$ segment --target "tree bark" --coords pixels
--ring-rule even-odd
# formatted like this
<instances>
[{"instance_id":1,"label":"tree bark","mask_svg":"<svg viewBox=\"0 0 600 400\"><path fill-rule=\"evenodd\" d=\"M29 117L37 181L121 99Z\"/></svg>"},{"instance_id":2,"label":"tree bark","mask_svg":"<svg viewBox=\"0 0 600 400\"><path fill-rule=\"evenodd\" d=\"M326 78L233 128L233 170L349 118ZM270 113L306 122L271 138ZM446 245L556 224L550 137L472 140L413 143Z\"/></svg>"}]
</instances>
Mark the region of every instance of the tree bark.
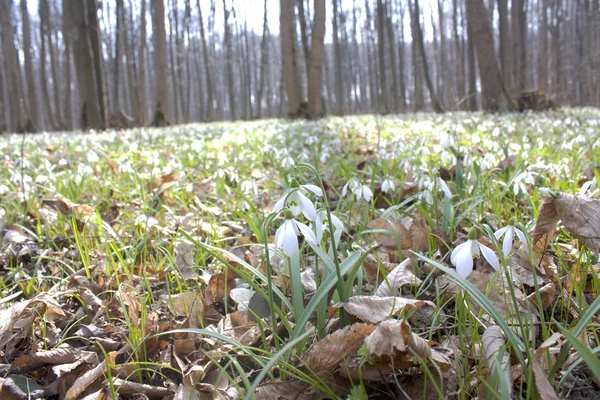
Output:
<instances>
[{"instance_id":1,"label":"tree bark","mask_svg":"<svg viewBox=\"0 0 600 400\"><path fill-rule=\"evenodd\" d=\"M146 0L141 0L140 25L140 41L138 49L138 77L136 91L136 99L138 106L138 113L137 120L142 126L146 124L147 119L146 82L146 72L145 61L146 43L147 39L146 34Z\"/></svg>"},{"instance_id":2,"label":"tree bark","mask_svg":"<svg viewBox=\"0 0 600 400\"><path fill-rule=\"evenodd\" d=\"M211 74L211 65L209 60L208 47L205 34L204 23L202 15L202 10L200 4L200 0L197 0L197 6L199 14L199 22L203 53L203 59L205 67L205 76L207 92L207 119L210 121L214 120L215 116L214 109L214 98Z\"/></svg>"},{"instance_id":3,"label":"tree bark","mask_svg":"<svg viewBox=\"0 0 600 400\"><path fill-rule=\"evenodd\" d=\"M422 61L423 73L428 90L430 95L430 99L432 107L435 112L440 113L444 111L437 97L429 71L429 68L425 52L424 42L422 30L420 22L420 15L419 0L414 0L414 13L413 17L417 35L416 40L418 43L420 57Z\"/></svg>"},{"instance_id":4,"label":"tree bark","mask_svg":"<svg viewBox=\"0 0 600 400\"><path fill-rule=\"evenodd\" d=\"M152 122L152 126L164 126L168 124L168 119L167 112L168 106L167 53L167 48L165 24L164 18L165 16L163 0L151 0L154 46L155 79L156 85L156 94L154 108L154 114Z\"/></svg>"},{"instance_id":5,"label":"tree bark","mask_svg":"<svg viewBox=\"0 0 600 400\"><path fill-rule=\"evenodd\" d=\"M467 0L467 16L470 40L472 40L475 47L479 69L480 80L482 91L482 108L486 110L495 111L499 110L501 105L502 89L502 76L499 69L494 50L493 35L483 0Z\"/></svg>"},{"instance_id":6,"label":"tree bark","mask_svg":"<svg viewBox=\"0 0 600 400\"><path fill-rule=\"evenodd\" d=\"M379 85L378 108L379 113L387 114L389 110L387 91L386 75L385 50L385 12L382 0L377 0L377 7L376 11L377 15L377 35L378 49L379 71Z\"/></svg>"},{"instance_id":7,"label":"tree bark","mask_svg":"<svg viewBox=\"0 0 600 400\"><path fill-rule=\"evenodd\" d=\"M31 34L29 18L29 14L27 8L27 0L21 0L21 18L23 41L23 49L25 65L25 72L27 87L27 101L31 125L30 130L34 132L41 128L40 121L39 103L38 103L36 87L36 82L33 70L32 48L31 39Z\"/></svg>"},{"instance_id":8,"label":"tree bark","mask_svg":"<svg viewBox=\"0 0 600 400\"><path fill-rule=\"evenodd\" d=\"M346 108L343 83L342 60L342 53L339 35L339 0L333 0L333 14L332 18L333 32L333 43L335 60L334 61L335 74L334 78L335 86L335 96L336 110L338 115L344 115L346 112Z\"/></svg>"},{"instance_id":9,"label":"tree bark","mask_svg":"<svg viewBox=\"0 0 600 400\"><path fill-rule=\"evenodd\" d=\"M233 62L231 30L228 20L230 12L227 8L225 0L223 0L224 16L224 43L226 55L227 84L229 96L229 104L230 118L236 121L237 117L235 106L235 92L233 68Z\"/></svg>"},{"instance_id":10,"label":"tree bark","mask_svg":"<svg viewBox=\"0 0 600 400\"><path fill-rule=\"evenodd\" d=\"M311 41L311 52L308 85L308 111L309 117L314 119L321 117L323 113L322 100L322 73L323 61L325 53L324 39L325 31L325 21L326 15L325 0L314 0L314 18Z\"/></svg>"},{"instance_id":11,"label":"tree bark","mask_svg":"<svg viewBox=\"0 0 600 400\"><path fill-rule=\"evenodd\" d=\"M501 68L504 80L508 87L511 87L512 77L511 71L512 65L512 57L509 20L508 9L508 0L498 0L499 27L500 53L500 58Z\"/></svg>"},{"instance_id":12,"label":"tree bark","mask_svg":"<svg viewBox=\"0 0 600 400\"><path fill-rule=\"evenodd\" d=\"M420 54L418 40L419 35L418 34L417 22L418 20L414 18L414 8L411 0L409 0L409 9L411 17L411 29L412 43L411 47L412 53L412 61L414 85L414 112L424 110L424 103L423 80L421 67L422 63L421 59L422 55Z\"/></svg>"},{"instance_id":13,"label":"tree bark","mask_svg":"<svg viewBox=\"0 0 600 400\"><path fill-rule=\"evenodd\" d=\"M96 0L63 0L63 10L68 16L68 24L73 45L73 54L79 91L80 109L80 128L106 129L107 124L106 89L104 81L100 44L100 32L97 14L98 6Z\"/></svg>"},{"instance_id":14,"label":"tree bark","mask_svg":"<svg viewBox=\"0 0 600 400\"><path fill-rule=\"evenodd\" d=\"M466 102L465 93L464 53L461 36L459 34L459 21L458 23L459 6L457 0L453 0L453 27L455 51L455 66L456 88L457 103L460 109L465 109Z\"/></svg>"},{"instance_id":15,"label":"tree bark","mask_svg":"<svg viewBox=\"0 0 600 400\"><path fill-rule=\"evenodd\" d=\"M256 118L260 118L262 114L262 102L264 94L265 84L265 79L266 71L268 63L268 50L267 46L268 24L267 0L264 1L263 29L260 48L261 48L260 76L259 81L257 97Z\"/></svg>"},{"instance_id":16,"label":"tree bark","mask_svg":"<svg viewBox=\"0 0 600 400\"><path fill-rule=\"evenodd\" d=\"M46 116L50 129L57 130L57 124L55 120L55 114L52 108L52 103L50 99L50 92L48 87L49 81L47 71L47 66L46 59L47 55L46 46L47 38L50 37L48 27L49 29L49 9L47 0L41 0L38 4L38 11L40 19L40 56L39 54L40 64L39 66L40 72L42 95L43 102L45 103ZM60 105L57 102L55 106Z\"/></svg>"},{"instance_id":17,"label":"tree bark","mask_svg":"<svg viewBox=\"0 0 600 400\"><path fill-rule=\"evenodd\" d=\"M297 117L300 111L301 99L301 94L299 69L297 63L297 48L295 34L296 28L294 8L294 0L280 0L280 36L281 40L283 77L285 90L287 96L288 114L289 117Z\"/></svg>"}]
</instances>

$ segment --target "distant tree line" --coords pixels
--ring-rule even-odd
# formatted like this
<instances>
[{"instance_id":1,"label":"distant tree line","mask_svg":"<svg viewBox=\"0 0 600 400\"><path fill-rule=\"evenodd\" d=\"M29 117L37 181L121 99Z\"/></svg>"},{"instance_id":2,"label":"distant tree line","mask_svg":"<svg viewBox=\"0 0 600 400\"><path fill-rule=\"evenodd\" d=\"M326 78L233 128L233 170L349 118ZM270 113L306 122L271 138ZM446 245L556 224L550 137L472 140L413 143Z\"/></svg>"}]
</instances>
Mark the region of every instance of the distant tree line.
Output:
<instances>
[{"instance_id":1,"label":"distant tree line","mask_svg":"<svg viewBox=\"0 0 600 400\"><path fill-rule=\"evenodd\" d=\"M317 118L326 114L393 113L431 111L516 109L523 93L531 90L546 94L558 104L600 106L600 0L327 0L252 0L252 6L263 11L262 29L251 30L238 0L35 0L0 0L0 132L11 132L162 125L187 122L286 117ZM268 9L279 7L279 32L271 32Z\"/></svg>"}]
</instances>

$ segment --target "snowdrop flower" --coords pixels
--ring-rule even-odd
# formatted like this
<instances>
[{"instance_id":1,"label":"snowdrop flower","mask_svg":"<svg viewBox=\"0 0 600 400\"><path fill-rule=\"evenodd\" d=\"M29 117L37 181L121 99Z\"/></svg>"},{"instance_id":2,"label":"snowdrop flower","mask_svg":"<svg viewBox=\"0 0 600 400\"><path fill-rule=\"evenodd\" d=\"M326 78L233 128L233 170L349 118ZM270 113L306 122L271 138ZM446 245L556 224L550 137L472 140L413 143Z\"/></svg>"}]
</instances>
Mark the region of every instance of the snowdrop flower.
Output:
<instances>
[{"instance_id":1,"label":"snowdrop flower","mask_svg":"<svg viewBox=\"0 0 600 400\"><path fill-rule=\"evenodd\" d=\"M474 256L480 256L480 250L484 257L496 271L500 267L498 259L496 255L493 251L476 240L476 232L475 228L471 228L468 235L468 240L455 248L451 255L451 262L456 268L457 274L462 278L466 279L473 269L473 260Z\"/></svg>"},{"instance_id":2,"label":"snowdrop flower","mask_svg":"<svg viewBox=\"0 0 600 400\"><path fill-rule=\"evenodd\" d=\"M282 249L283 253L291 257L299 251L298 239L297 235L301 233L308 242L314 245L318 245L317 239L308 226L294 219L294 215L292 211L286 208L285 213L285 222L277 229L275 237L275 245L277 249Z\"/></svg>"},{"instance_id":3,"label":"snowdrop flower","mask_svg":"<svg viewBox=\"0 0 600 400\"><path fill-rule=\"evenodd\" d=\"M316 237L319 242L322 240L324 230L329 230L329 227L326 210L320 209L317 213L317 217L314 225L316 233ZM344 230L344 226L340 219L331 212L331 222L335 229L335 234L340 233Z\"/></svg>"},{"instance_id":4,"label":"snowdrop flower","mask_svg":"<svg viewBox=\"0 0 600 400\"><path fill-rule=\"evenodd\" d=\"M518 195L520 191L527 194L527 188L524 184L535 185L535 179L534 175L538 175L529 171L526 171L522 173L515 177L513 185L513 194Z\"/></svg>"},{"instance_id":5,"label":"snowdrop flower","mask_svg":"<svg viewBox=\"0 0 600 400\"><path fill-rule=\"evenodd\" d=\"M509 225L496 231L494 235L498 241L504 234L504 238L502 248L504 256L506 257L509 255L512 248L513 241L515 234L516 234L521 242L525 244L527 243L527 241L524 233L513 225L516 223L512 217L509 222Z\"/></svg>"},{"instance_id":6,"label":"snowdrop flower","mask_svg":"<svg viewBox=\"0 0 600 400\"><path fill-rule=\"evenodd\" d=\"M395 185L393 181L393 180L388 177L387 178L383 180L381 187L381 191L385 193L386 193L389 191L394 191L395 189Z\"/></svg>"},{"instance_id":7,"label":"snowdrop flower","mask_svg":"<svg viewBox=\"0 0 600 400\"><path fill-rule=\"evenodd\" d=\"M321 189L315 185L310 184L300 185L296 179L293 179L291 183L291 190L286 193L285 195L276 202L273 208L274 213L282 210L285 204L287 205L295 217L302 213L308 220L313 221L315 220L317 216L315 207L311 200L306 197L309 191L318 196L323 196L323 193Z\"/></svg>"},{"instance_id":8,"label":"snowdrop flower","mask_svg":"<svg viewBox=\"0 0 600 400\"><path fill-rule=\"evenodd\" d=\"M355 178L351 178L344 186L342 190L342 196L345 197L348 192L348 188L356 197L357 201L363 198L366 202L370 201L373 195L372 191L367 185L359 183Z\"/></svg>"}]
</instances>

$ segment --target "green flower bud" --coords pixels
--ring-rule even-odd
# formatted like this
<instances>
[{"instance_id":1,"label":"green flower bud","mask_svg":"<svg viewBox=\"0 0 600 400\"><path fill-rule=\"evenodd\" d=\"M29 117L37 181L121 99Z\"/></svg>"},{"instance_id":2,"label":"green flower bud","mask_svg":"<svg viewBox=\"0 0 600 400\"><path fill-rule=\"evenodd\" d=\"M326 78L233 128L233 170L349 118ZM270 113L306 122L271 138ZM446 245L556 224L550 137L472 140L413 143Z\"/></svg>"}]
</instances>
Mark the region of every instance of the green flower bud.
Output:
<instances>
[{"instance_id":1,"label":"green flower bud","mask_svg":"<svg viewBox=\"0 0 600 400\"><path fill-rule=\"evenodd\" d=\"M477 237L477 231L475 227L473 227L469 230L468 235L468 239L471 240L475 240Z\"/></svg>"},{"instance_id":2,"label":"green flower bud","mask_svg":"<svg viewBox=\"0 0 600 400\"><path fill-rule=\"evenodd\" d=\"M284 216L286 220L293 219L294 217L294 216L291 210L287 209L285 209L284 212Z\"/></svg>"},{"instance_id":3,"label":"green flower bud","mask_svg":"<svg viewBox=\"0 0 600 400\"><path fill-rule=\"evenodd\" d=\"M290 187L293 188L298 188L300 186L298 180L296 178L292 178L291 182L290 183Z\"/></svg>"}]
</instances>

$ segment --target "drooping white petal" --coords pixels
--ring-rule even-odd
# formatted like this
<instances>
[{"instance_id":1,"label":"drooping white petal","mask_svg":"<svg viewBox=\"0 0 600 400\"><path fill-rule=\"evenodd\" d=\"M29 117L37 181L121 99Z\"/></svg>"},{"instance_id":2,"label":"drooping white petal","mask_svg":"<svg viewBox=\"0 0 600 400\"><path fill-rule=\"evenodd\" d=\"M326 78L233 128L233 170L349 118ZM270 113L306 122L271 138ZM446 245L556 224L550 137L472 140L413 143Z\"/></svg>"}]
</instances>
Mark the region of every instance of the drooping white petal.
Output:
<instances>
[{"instance_id":1,"label":"drooping white petal","mask_svg":"<svg viewBox=\"0 0 600 400\"><path fill-rule=\"evenodd\" d=\"M495 253L489 248L477 242L482 253L484 257L492 267L497 271L500 267L499 261Z\"/></svg>"},{"instance_id":2,"label":"drooping white petal","mask_svg":"<svg viewBox=\"0 0 600 400\"><path fill-rule=\"evenodd\" d=\"M369 202L371 199L373 195L372 191L371 190L368 186L364 185L362 187L362 195L365 200L365 201Z\"/></svg>"},{"instance_id":3,"label":"drooping white petal","mask_svg":"<svg viewBox=\"0 0 600 400\"><path fill-rule=\"evenodd\" d=\"M312 192L316 195L319 196L323 196L323 194L322 189L315 185L309 184L301 185L301 187L308 190Z\"/></svg>"},{"instance_id":4,"label":"drooping white petal","mask_svg":"<svg viewBox=\"0 0 600 400\"><path fill-rule=\"evenodd\" d=\"M512 249L513 240L514 236L514 228L513 226L509 226L505 234L502 247L504 256L507 257L510 253Z\"/></svg>"},{"instance_id":5,"label":"drooping white petal","mask_svg":"<svg viewBox=\"0 0 600 400\"><path fill-rule=\"evenodd\" d=\"M306 225L300 222L296 221L294 221L294 222L299 229L301 233L308 242L314 245L318 245L317 237L316 239L315 235L311 229Z\"/></svg>"},{"instance_id":6,"label":"drooping white petal","mask_svg":"<svg viewBox=\"0 0 600 400\"><path fill-rule=\"evenodd\" d=\"M453 265L456 265L456 259L458 255L462 250L465 246L469 246L470 249L470 240L459 245L452 251L450 260Z\"/></svg>"},{"instance_id":7,"label":"drooping white petal","mask_svg":"<svg viewBox=\"0 0 600 400\"><path fill-rule=\"evenodd\" d=\"M313 203L303 194L299 191L298 191L294 193L298 194L297 195L297 198L299 201L302 211L306 218L312 221L316 219L316 211Z\"/></svg>"},{"instance_id":8,"label":"drooping white petal","mask_svg":"<svg viewBox=\"0 0 600 400\"><path fill-rule=\"evenodd\" d=\"M344 185L341 193L342 197L345 197L347 193L348 188L350 181L348 182Z\"/></svg>"},{"instance_id":9,"label":"drooping white petal","mask_svg":"<svg viewBox=\"0 0 600 400\"><path fill-rule=\"evenodd\" d=\"M355 196L357 201L362 197L362 186L357 186L352 189L352 190Z\"/></svg>"},{"instance_id":10,"label":"drooping white petal","mask_svg":"<svg viewBox=\"0 0 600 400\"><path fill-rule=\"evenodd\" d=\"M454 259L457 273L461 278L465 279L469 276L473 269L473 256L471 252L471 243L465 243L466 245L462 247L460 251L456 255Z\"/></svg>"},{"instance_id":11,"label":"drooping white petal","mask_svg":"<svg viewBox=\"0 0 600 400\"><path fill-rule=\"evenodd\" d=\"M342 231L344 230L344 226L340 219L336 216L333 214L331 214L331 221L334 226L336 229L337 230Z\"/></svg>"},{"instance_id":12,"label":"drooping white petal","mask_svg":"<svg viewBox=\"0 0 600 400\"><path fill-rule=\"evenodd\" d=\"M381 187L381 191L385 193L387 193L390 189L390 183L388 179L385 179L382 183Z\"/></svg>"},{"instance_id":13,"label":"drooping white petal","mask_svg":"<svg viewBox=\"0 0 600 400\"><path fill-rule=\"evenodd\" d=\"M449 188L445 182L445 181L440 178L437 178L437 182L440 187L444 193L445 197L450 198L448 199L452 198L452 194Z\"/></svg>"},{"instance_id":14,"label":"drooping white petal","mask_svg":"<svg viewBox=\"0 0 600 400\"><path fill-rule=\"evenodd\" d=\"M286 196L285 194L284 196L279 199L275 204L273 208L273 210L274 212L278 212L282 210L285 202Z\"/></svg>"},{"instance_id":15,"label":"drooping white petal","mask_svg":"<svg viewBox=\"0 0 600 400\"><path fill-rule=\"evenodd\" d=\"M517 228L515 228L515 232L517 235L519 239L522 243L526 245L527 244L527 240L526 236L522 231Z\"/></svg>"},{"instance_id":16,"label":"drooping white petal","mask_svg":"<svg viewBox=\"0 0 600 400\"><path fill-rule=\"evenodd\" d=\"M500 239L500 238L506 231L509 227L510 226L507 226L500 229L495 232L494 231L494 235L496 239Z\"/></svg>"},{"instance_id":17,"label":"drooping white petal","mask_svg":"<svg viewBox=\"0 0 600 400\"><path fill-rule=\"evenodd\" d=\"M298 240L294 226L294 220L286 220L282 226L283 230L280 236L281 245L276 247L281 247L286 255L291 256L298 252Z\"/></svg>"}]
</instances>

